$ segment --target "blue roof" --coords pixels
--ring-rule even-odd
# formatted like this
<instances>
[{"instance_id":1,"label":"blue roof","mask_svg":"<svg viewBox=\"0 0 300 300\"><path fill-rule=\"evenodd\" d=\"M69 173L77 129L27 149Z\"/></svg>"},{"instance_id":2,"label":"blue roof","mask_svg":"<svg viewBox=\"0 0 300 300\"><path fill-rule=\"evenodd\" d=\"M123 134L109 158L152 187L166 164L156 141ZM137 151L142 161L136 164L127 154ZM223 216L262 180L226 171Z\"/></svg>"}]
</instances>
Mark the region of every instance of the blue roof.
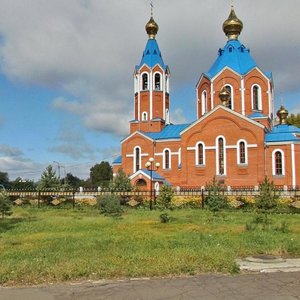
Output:
<instances>
[{"instance_id":1,"label":"blue roof","mask_svg":"<svg viewBox=\"0 0 300 300\"><path fill-rule=\"evenodd\" d=\"M145 50L144 50L142 59L139 65L135 67L138 69L143 65L145 64L151 68L158 64L159 65L164 69L168 68L167 67L164 63L156 40L154 39L149 39L146 46Z\"/></svg>"},{"instance_id":2,"label":"blue roof","mask_svg":"<svg viewBox=\"0 0 300 300\"><path fill-rule=\"evenodd\" d=\"M112 163L113 164L121 164L122 162L122 156L121 155L117 157Z\"/></svg>"},{"instance_id":3,"label":"blue roof","mask_svg":"<svg viewBox=\"0 0 300 300\"><path fill-rule=\"evenodd\" d=\"M256 118L265 118L269 116L267 115L265 115L259 112L255 112L251 114L246 117L253 119Z\"/></svg>"},{"instance_id":4,"label":"blue roof","mask_svg":"<svg viewBox=\"0 0 300 300\"><path fill-rule=\"evenodd\" d=\"M296 141L300 142L300 128L291 125L287 125L286 124L282 125L278 125L273 128L270 132L266 134L265 141L268 142L281 142L292 141Z\"/></svg>"},{"instance_id":5,"label":"blue roof","mask_svg":"<svg viewBox=\"0 0 300 300\"><path fill-rule=\"evenodd\" d=\"M250 50L243 45L239 40L229 40L223 49L219 49L219 55L213 65L207 73L203 73L211 79L215 76L222 70L226 67L228 67L239 74L244 75L254 68L258 66L250 54ZM264 73L268 78L272 77L271 73Z\"/></svg>"},{"instance_id":6,"label":"blue roof","mask_svg":"<svg viewBox=\"0 0 300 300\"><path fill-rule=\"evenodd\" d=\"M165 179L165 178L161 176L161 175L154 171L152 171L152 176L153 180L159 180L164 181ZM150 171L147 169L142 169L141 171L143 172L150 177L151 177L151 171Z\"/></svg>"},{"instance_id":7,"label":"blue roof","mask_svg":"<svg viewBox=\"0 0 300 300\"><path fill-rule=\"evenodd\" d=\"M165 126L162 131L158 132L143 132L143 134L150 138L155 140L168 139L173 139L180 138L180 133L186 128L192 124L190 123L188 124L179 124L175 125L171 124Z\"/></svg>"}]
</instances>

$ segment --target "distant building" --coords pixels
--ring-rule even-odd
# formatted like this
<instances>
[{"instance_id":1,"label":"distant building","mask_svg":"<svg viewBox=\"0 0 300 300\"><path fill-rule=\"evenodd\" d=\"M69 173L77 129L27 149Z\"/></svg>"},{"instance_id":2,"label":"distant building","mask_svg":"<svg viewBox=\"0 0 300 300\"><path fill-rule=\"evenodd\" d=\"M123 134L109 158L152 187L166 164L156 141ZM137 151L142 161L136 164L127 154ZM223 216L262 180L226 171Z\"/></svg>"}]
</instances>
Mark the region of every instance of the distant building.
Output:
<instances>
[{"instance_id":1,"label":"distant building","mask_svg":"<svg viewBox=\"0 0 300 300\"><path fill-rule=\"evenodd\" d=\"M300 129L286 124L288 113L283 106L278 111L279 124L274 126L274 99L272 74L261 70L252 57L249 50L238 40L244 24L238 19L232 6L229 17L223 24L223 31L229 39L223 49L219 49L217 58L209 70L201 74L196 87L197 121L187 124L171 124L169 113L170 100L169 95L170 70L164 62L155 37L158 31L158 26L152 16L146 26L149 38L140 63L134 70L134 118L130 123L130 134L121 141L122 154L113 163L114 174L121 168L129 175L132 183L142 188L149 188L151 176L156 189L163 181L178 187L202 187L214 177L228 186L258 186L266 175L277 185L283 185L295 187L300 185ZM155 163L160 163L159 169L155 167Z\"/></svg>"}]
</instances>

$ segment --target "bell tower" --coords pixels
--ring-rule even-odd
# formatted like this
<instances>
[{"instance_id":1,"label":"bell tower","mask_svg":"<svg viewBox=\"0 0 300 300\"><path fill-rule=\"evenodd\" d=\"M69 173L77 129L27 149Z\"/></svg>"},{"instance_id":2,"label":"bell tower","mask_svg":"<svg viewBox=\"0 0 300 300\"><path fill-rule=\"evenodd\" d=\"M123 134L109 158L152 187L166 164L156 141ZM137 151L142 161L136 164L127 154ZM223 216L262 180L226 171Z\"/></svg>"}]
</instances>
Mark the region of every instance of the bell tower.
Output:
<instances>
[{"instance_id":1,"label":"bell tower","mask_svg":"<svg viewBox=\"0 0 300 300\"><path fill-rule=\"evenodd\" d=\"M149 132L158 132L162 130L165 125L169 123L169 79L170 75L168 66L164 64L158 44L156 40L156 36L159 28L153 17L152 10L151 13L151 17L145 28L149 38L148 39L140 64L135 67L134 74L134 119L130 123L130 134L136 131Z\"/></svg>"}]
</instances>

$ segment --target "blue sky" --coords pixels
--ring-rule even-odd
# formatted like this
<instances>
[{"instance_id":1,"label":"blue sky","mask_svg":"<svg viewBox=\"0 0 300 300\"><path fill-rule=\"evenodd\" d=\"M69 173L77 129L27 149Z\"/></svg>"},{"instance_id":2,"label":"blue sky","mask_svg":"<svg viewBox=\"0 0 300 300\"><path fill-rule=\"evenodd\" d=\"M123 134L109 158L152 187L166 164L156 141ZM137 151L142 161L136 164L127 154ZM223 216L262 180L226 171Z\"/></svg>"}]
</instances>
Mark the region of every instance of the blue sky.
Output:
<instances>
[{"instance_id":1,"label":"blue sky","mask_svg":"<svg viewBox=\"0 0 300 300\"><path fill-rule=\"evenodd\" d=\"M135 65L139 64L147 39L145 28L150 16L149 0L120 1L116 0L0 0L0 167L0 171L7 172L12 180L19 176L23 178L38 180L46 166L51 164L57 169L57 162L62 166L61 173L69 172L81 178L88 178L90 167L104 160L112 161L120 152L119 142L129 131L128 121L132 119L133 101L133 72ZM171 121L177 123L193 121L196 117L196 105L195 86L202 72L207 71L216 59L218 49L225 45L226 38L222 30L222 24L229 14L231 1L212 0L208 1L190 0L183 1L175 0L154 1L154 17L160 28L156 37L165 62L171 70ZM300 59L299 21L300 0L264 0L254 5L252 0L236 1L235 11L244 24L244 29L240 37L241 42L251 49L251 54L263 71L272 71L275 85L275 101L277 106L282 102L290 112L300 112L300 83L299 79Z\"/></svg>"}]
</instances>

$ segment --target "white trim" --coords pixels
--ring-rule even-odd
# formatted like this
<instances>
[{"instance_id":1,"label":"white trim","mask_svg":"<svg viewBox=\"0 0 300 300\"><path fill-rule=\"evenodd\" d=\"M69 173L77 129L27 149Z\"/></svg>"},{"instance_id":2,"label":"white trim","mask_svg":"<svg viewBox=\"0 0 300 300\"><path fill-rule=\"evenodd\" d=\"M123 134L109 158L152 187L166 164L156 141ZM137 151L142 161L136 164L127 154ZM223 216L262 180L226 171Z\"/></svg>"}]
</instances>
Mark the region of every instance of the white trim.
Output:
<instances>
[{"instance_id":1,"label":"white trim","mask_svg":"<svg viewBox=\"0 0 300 300\"><path fill-rule=\"evenodd\" d=\"M219 105L213 109L199 119L194 122L186 128L180 132L180 135L184 134L186 132L192 128L196 125L201 122L207 118L212 114L218 110L221 109L226 111L248 122L254 125L263 129L265 129L264 125L261 124L248 118L237 112L226 107L222 105Z\"/></svg>"},{"instance_id":2,"label":"white trim","mask_svg":"<svg viewBox=\"0 0 300 300\"><path fill-rule=\"evenodd\" d=\"M149 141L153 141L154 140L149 137L145 135L139 131L136 131L134 132L126 138L125 138L121 141L121 145L123 143L134 136L135 135L137 134L140 135L145 138L149 140Z\"/></svg>"},{"instance_id":3,"label":"white trim","mask_svg":"<svg viewBox=\"0 0 300 300\"><path fill-rule=\"evenodd\" d=\"M208 112L207 99L208 97L207 96L208 94L206 90L203 90L201 94L201 115L203 115Z\"/></svg>"},{"instance_id":4,"label":"white trim","mask_svg":"<svg viewBox=\"0 0 300 300\"><path fill-rule=\"evenodd\" d=\"M281 149L278 148L272 151L272 175L275 176L285 176L285 162L284 151ZM275 154L276 152L280 152L282 156L282 174L276 174L276 167Z\"/></svg>"},{"instance_id":5,"label":"white trim","mask_svg":"<svg viewBox=\"0 0 300 300\"><path fill-rule=\"evenodd\" d=\"M296 171L295 154L295 145L293 144L291 144L291 155L292 171L292 185L294 189L296 186Z\"/></svg>"},{"instance_id":6,"label":"white trim","mask_svg":"<svg viewBox=\"0 0 300 300\"><path fill-rule=\"evenodd\" d=\"M267 142L266 145L271 146L278 146L292 144L300 144L300 142L292 141L285 141L283 142Z\"/></svg>"},{"instance_id":7,"label":"white trim","mask_svg":"<svg viewBox=\"0 0 300 300\"><path fill-rule=\"evenodd\" d=\"M149 118L151 121L153 117L153 73L151 68L150 73L150 78L152 79L149 83L149 87L150 95L149 94L150 100L149 98L150 111L149 109L150 114Z\"/></svg>"},{"instance_id":8,"label":"white trim","mask_svg":"<svg viewBox=\"0 0 300 300\"><path fill-rule=\"evenodd\" d=\"M211 112L214 108L214 88L213 81L211 81Z\"/></svg>"},{"instance_id":9,"label":"white trim","mask_svg":"<svg viewBox=\"0 0 300 300\"><path fill-rule=\"evenodd\" d=\"M242 78L241 81L241 101L242 115L245 115L245 87L244 78Z\"/></svg>"},{"instance_id":10,"label":"white trim","mask_svg":"<svg viewBox=\"0 0 300 300\"><path fill-rule=\"evenodd\" d=\"M166 74L167 73L163 72L162 77L162 83L163 99L163 119L166 120Z\"/></svg>"},{"instance_id":11,"label":"white trim","mask_svg":"<svg viewBox=\"0 0 300 300\"><path fill-rule=\"evenodd\" d=\"M182 163L182 158L181 155L182 153L181 146L178 150L178 168Z\"/></svg>"},{"instance_id":12,"label":"white trim","mask_svg":"<svg viewBox=\"0 0 300 300\"><path fill-rule=\"evenodd\" d=\"M196 148L194 147L187 147L188 152L189 151L192 150L196 150Z\"/></svg>"}]
</instances>

